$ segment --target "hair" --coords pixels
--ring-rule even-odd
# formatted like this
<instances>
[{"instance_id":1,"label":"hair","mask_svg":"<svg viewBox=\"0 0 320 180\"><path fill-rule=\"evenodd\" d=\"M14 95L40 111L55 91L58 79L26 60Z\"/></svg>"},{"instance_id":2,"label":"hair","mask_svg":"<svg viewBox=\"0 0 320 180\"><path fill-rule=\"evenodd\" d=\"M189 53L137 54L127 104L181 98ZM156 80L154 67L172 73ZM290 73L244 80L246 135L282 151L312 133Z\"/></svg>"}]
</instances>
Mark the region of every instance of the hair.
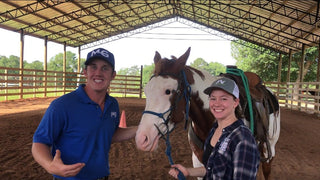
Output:
<instances>
[{"instance_id":1,"label":"hair","mask_svg":"<svg viewBox=\"0 0 320 180\"><path fill-rule=\"evenodd\" d=\"M236 115L237 119L241 119L244 118L244 114L243 114L241 109L240 104L235 108L235 117Z\"/></svg>"},{"instance_id":2,"label":"hair","mask_svg":"<svg viewBox=\"0 0 320 180\"><path fill-rule=\"evenodd\" d=\"M243 119L245 117L242 111L242 109L240 105L242 104L240 104L240 100L239 98L239 103L237 107L235 109L235 115L237 119ZM233 95L234 100L238 99Z\"/></svg>"}]
</instances>

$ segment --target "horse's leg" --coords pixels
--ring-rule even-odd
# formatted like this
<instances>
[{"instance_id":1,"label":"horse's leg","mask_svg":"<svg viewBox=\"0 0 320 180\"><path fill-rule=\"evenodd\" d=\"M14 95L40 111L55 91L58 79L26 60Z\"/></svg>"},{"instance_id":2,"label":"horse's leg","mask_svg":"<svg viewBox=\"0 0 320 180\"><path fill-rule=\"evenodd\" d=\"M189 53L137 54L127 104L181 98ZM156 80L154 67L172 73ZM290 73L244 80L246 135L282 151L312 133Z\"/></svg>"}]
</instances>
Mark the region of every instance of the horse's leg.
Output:
<instances>
[{"instance_id":1,"label":"horse's leg","mask_svg":"<svg viewBox=\"0 0 320 180\"><path fill-rule=\"evenodd\" d=\"M262 162L260 162L259 168L257 174L257 179L255 180L265 180L265 179L262 166Z\"/></svg>"},{"instance_id":2,"label":"horse's leg","mask_svg":"<svg viewBox=\"0 0 320 180\"><path fill-rule=\"evenodd\" d=\"M272 162L274 157L275 157L275 146L279 138L280 134L280 110L274 114L270 114L269 123L269 139L271 154L271 158L265 162L260 163L262 164L263 173L266 180L270 179L271 169ZM266 148L265 146L264 148Z\"/></svg>"},{"instance_id":3,"label":"horse's leg","mask_svg":"<svg viewBox=\"0 0 320 180\"><path fill-rule=\"evenodd\" d=\"M268 180L270 178L271 170L271 166L273 159L274 158L270 158L272 159L267 162L263 162L261 163L262 165L263 173L265 180Z\"/></svg>"}]
</instances>

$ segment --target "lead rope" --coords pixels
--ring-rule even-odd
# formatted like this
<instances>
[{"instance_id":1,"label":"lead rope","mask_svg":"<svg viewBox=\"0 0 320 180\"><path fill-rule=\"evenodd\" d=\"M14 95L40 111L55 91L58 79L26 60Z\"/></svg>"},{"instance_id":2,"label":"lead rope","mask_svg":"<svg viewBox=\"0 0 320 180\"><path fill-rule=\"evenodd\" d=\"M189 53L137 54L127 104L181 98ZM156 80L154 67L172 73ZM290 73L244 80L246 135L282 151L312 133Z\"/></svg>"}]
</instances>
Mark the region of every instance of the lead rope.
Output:
<instances>
[{"instance_id":1,"label":"lead rope","mask_svg":"<svg viewBox=\"0 0 320 180\"><path fill-rule=\"evenodd\" d=\"M191 87L187 80L186 75L184 71L182 71L183 79L185 85L184 92L184 96L186 101L186 105L185 120L186 118L185 125L185 129L187 128L188 120L189 113L190 103ZM170 142L169 137L170 132L167 133L166 142L166 154L168 158L170 165L173 165L174 163L172 159L171 152L171 146ZM178 169L176 167L176 170L178 170L178 179L181 180L186 180L186 179L183 173Z\"/></svg>"},{"instance_id":2,"label":"lead rope","mask_svg":"<svg viewBox=\"0 0 320 180\"><path fill-rule=\"evenodd\" d=\"M250 119L250 128L252 133L254 134L254 126L253 113L251 97L249 87L247 78L244 73L241 69L233 68L231 68L227 67L227 73L229 73L235 75L240 76L243 82L243 83L245 90L246 95L248 102L249 111Z\"/></svg>"},{"instance_id":3,"label":"lead rope","mask_svg":"<svg viewBox=\"0 0 320 180\"><path fill-rule=\"evenodd\" d=\"M184 81L185 85L184 91L184 95L186 102L186 110L185 114L186 112L185 117L186 117L185 120L186 118L185 125L185 130L187 129L188 121L189 114L190 104L191 88L191 87L187 80L186 75L184 71L182 71Z\"/></svg>"},{"instance_id":4,"label":"lead rope","mask_svg":"<svg viewBox=\"0 0 320 180\"><path fill-rule=\"evenodd\" d=\"M171 145L169 139L169 133L170 135L169 131L167 134L166 143L166 154L169 160L170 165L173 165L174 163L172 159L171 152ZM181 180L186 180L186 179L183 173L177 168L175 169L178 170L179 174L178 172L178 179Z\"/></svg>"},{"instance_id":5,"label":"lead rope","mask_svg":"<svg viewBox=\"0 0 320 180\"><path fill-rule=\"evenodd\" d=\"M185 129L187 128L189 113L190 103L191 87L187 80L186 75L184 71L182 71L183 79L185 85L184 92L184 96L186 101L186 105L185 120L186 118L185 125ZM172 159L171 152L171 146L170 142L169 137L170 132L167 133L166 142L166 154L169 160L170 165L173 165L174 163ZM181 180L186 180L186 179L183 173L178 169L176 167L176 170L178 170L178 179Z\"/></svg>"}]
</instances>

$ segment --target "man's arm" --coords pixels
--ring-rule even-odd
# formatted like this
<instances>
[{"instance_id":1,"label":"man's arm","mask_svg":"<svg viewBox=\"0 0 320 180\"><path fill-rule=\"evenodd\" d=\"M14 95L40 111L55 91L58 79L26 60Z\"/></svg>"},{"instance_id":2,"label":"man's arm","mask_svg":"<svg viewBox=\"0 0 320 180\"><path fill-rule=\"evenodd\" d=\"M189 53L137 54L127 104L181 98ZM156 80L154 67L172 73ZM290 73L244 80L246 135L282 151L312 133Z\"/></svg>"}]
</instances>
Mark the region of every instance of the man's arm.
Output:
<instances>
[{"instance_id":1,"label":"man's arm","mask_svg":"<svg viewBox=\"0 0 320 180\"><path fill-rule=\"evenodd\" d=\"M120 142L123 141L128 140L135 137L136 132L138 127L136 126L131 126L133 127L121 128L119 127L116 131L112 138L112 143L116 142Z\"/></svg>"},{"instance_id":2,"label":"man's arm","mask_svg":"<svg viewBox=\"0 0 320 180\"><path fill-rule=\"evenodd\" d=\"M32 154L36 162L40 164L48 173L53 174L64 177L71 177L77 175L80 171L85 165L84 163L78 163L70 165L65 165L61 159L61 151L57 150L55 155L53 158L50 152L50 147L44 144L40 143L33 143L32 146Z\"/></svg>"}]
</instances>

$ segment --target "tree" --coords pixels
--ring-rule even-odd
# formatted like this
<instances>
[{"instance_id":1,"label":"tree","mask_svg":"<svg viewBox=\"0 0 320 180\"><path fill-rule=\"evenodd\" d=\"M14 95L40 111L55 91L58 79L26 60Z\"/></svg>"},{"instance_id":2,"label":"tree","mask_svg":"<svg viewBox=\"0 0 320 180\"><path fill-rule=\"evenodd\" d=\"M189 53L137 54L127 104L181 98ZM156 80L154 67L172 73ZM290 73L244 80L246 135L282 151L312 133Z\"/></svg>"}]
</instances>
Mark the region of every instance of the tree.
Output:
<instances>
[{"instance_id":1,"label":"tree","mask_svg":"<svg viewBox=\"0 0 320 180\"><path fill-rule=\"evenodd\" d=\"M265 48L252 48L250 47L259 46L246 42L239 43L231 42L232 57L236 59L236 64L238 68L244 71L248 71L256 73L265 81L277 81L278 73L279 53L270 50ZM314 81L316 78L316 68L311 66L319 59L316 58L318 53L316 47L306 49L306 57L304 61L304 72L309 74L303 74L304 81ZM291 75L291 81L299 82L299 70L302 53L298 51L298 53L293 54L292 59L290 77ZM282 59L281 80L282 82L286 81L288 62L289 56L284 54ZM260 49L263 51L258 51L255 49Z\"/></svg>"},{"instance_id":2,"label":"tree","mask_svg":"<svg viewBox=\"0 0 320 180\"><path fill-rule=\"evenodd\" d=\"M122 75L129 75L136 76L140 76L140 66L139 68L136 64L135 66L133 66L129 68L121 68L117 73L117 74Z\"/></svg>"},{"instance_id":3,"label":"tree","mask_svg":"<svg viewBox=\"0 0 320 180\"><path fill-rule=\"evenodd\" d=\"M10 55L8 59L6 56L0 56L0 66L2 67L15 68L19 68L20 60L20 58L16 56L12 55Z\"/></svg>"},{"instance_id":4,"label":"tree","mask_svg":"<svg viewBox=\"0 0 320 180\"><path fill-rule=\"evenodd\" d=\"M197 59L190 63L190 66L194 68L199 69L206 70L209 64L203 59L201 58L197 58Z\"/></svg>"},{"instance_id":5,"label":"tree","mask_svg":"<svg viewBox=\"0 0 320 180\"><path fill-rule=\"evenodd\" d=\"M37 60L35 61L34 61L31 63L29 63L25 61L24 64L24 68L27 69L44 70L43 69L43 63Z\"/></svg>"},{"instance_id":6,"label":"tree","mask_svg":"<svg viewBox=\"0 0 320 180\"><path fill-rule=\"evenodd\" d=\"M149 81L154 72L155 64L154 66L154 62L152 65L144 65L143 72L142 82L144 86L148 81Z\"/></svg>"},{"instance_id":7,"label":"tree","mask_svg":"<svg viewBox=\"0 0 320 180\"><path fill-rule=\"evenodd\" d=\"M221 73L225 73L226 72L226 68L223 64L215 62L213 62L207 63L204 59L200 58L198 58L191 63L190 62L190 66L197 69L202 70L208 71L209 73L215 76L217 76Z\"/></svg>"},{"instance_id":8,"label":"tree","mask_svg":"<svg viewBox=\"0 0 320 180\"><path fill-rule=\"evenodd\" d=\"M136 65L134 66L133 66L129 68L121 68L117 73L117 74L122 75L134 75L139 76L140 74L140 68ZM150 65L144 65L143 69L142 82L144 86L149 80L153 72L154 68L154 64Z\"/></svg>"},{"instance_id":9,"label":"tree","mask_svg":"<svg viewBox=\"0 0 320 180\"><path fill-rule=\"evenodd\" d=\"M78 59L75 54L70 51L67 51L66 54L66 72L77 72L78 64ZM63 71L63 53L60 53L51 58L48 64L48 70L57 71ZM79 60L81 61L80 64L83 64L85 60L83 59Z\"/></svg>"}]
</instances>

